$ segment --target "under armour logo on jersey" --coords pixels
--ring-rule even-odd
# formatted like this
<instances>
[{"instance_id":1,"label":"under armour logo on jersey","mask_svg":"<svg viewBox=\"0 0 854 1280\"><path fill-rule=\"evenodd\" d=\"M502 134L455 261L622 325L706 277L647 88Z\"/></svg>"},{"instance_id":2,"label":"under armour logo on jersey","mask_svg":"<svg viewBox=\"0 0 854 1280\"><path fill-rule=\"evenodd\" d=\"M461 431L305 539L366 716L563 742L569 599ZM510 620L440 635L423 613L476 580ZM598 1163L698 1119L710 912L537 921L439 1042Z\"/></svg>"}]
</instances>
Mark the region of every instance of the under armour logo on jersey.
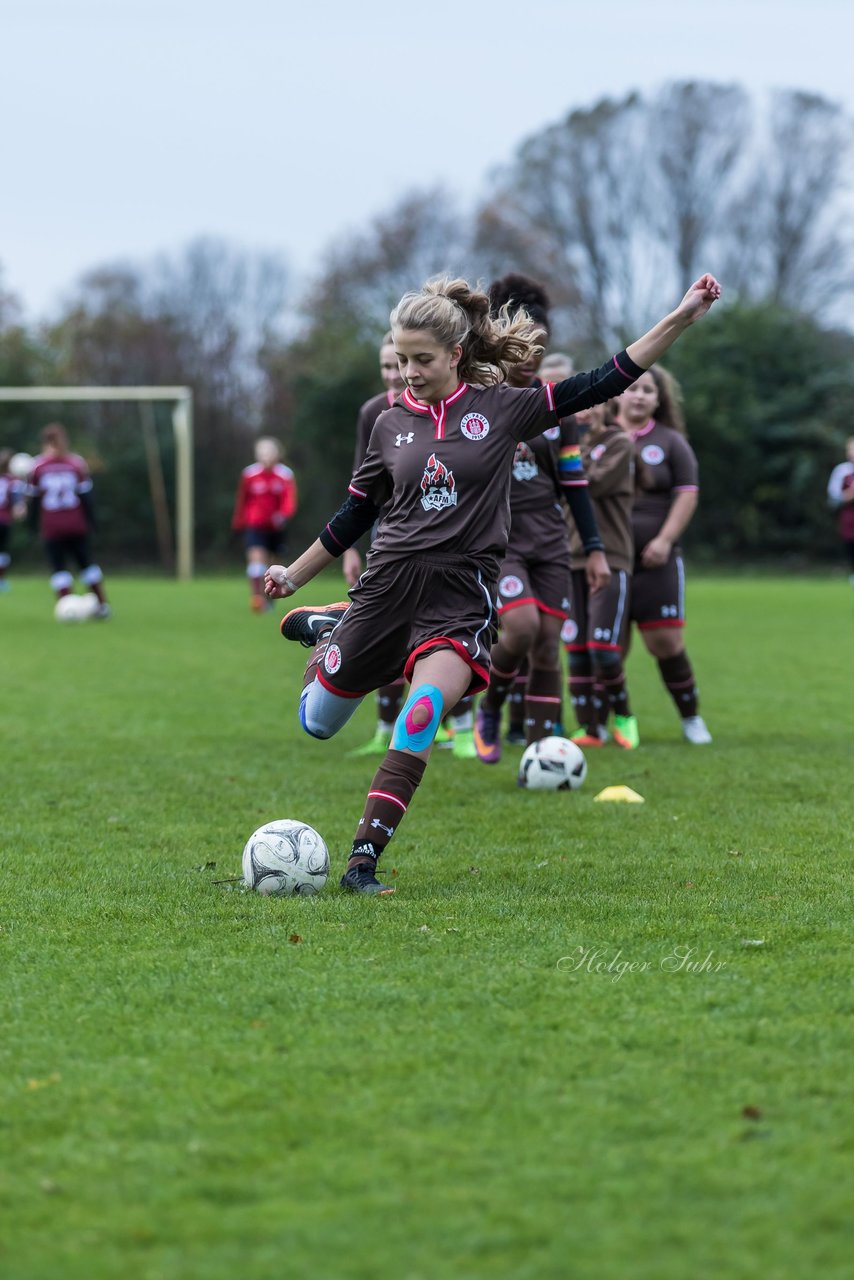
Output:
<instances>
[{"instance_id":1,"label":"under armour logo on jersey","mask_svg":"<svg viewBox=\"0 0 854 1280\"><path fill-rule=\"evenodd\" d=\"M378 819L375 818L371 821L370 826L381 829L385 832L390 839L393 835L394 831L394 827L387 826Z\"/></svg>"},{"instance_id":2,"label":"under armour logo on jersey","mask_svg":"<svg viewBox=\"0 0 854 1280\"><path fill-rule=\"evenodd\" d=\"M410 432L405 435L398 433L395 440L395 447L399 447L404 444L412 443L414 439L414 432Z\"/></svg>"}]
</instances>

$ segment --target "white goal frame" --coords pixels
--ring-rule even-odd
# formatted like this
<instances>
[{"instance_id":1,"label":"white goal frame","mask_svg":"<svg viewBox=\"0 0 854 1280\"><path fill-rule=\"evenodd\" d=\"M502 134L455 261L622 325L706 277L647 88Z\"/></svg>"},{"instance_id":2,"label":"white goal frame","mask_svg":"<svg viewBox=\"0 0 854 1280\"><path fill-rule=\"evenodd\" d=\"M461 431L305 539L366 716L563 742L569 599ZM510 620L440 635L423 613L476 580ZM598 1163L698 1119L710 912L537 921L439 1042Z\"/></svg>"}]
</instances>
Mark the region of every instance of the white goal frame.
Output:
<instances>
[{"instance_id":1,"label":"white goal frame","mask_svg":"<svg viewBox=\"0 0 854 1280\"><path fill-rule=\"evenodd\" d=\"M102 386L58 387L39 386L35 387L0 387L0 402L122 401L167 401L173 404L172 417L175 445L176 467L175 556L176 576L183 580L192 579L194 564L193 413L193 394L190 388L183 386L138 386L116 387Z\"/></svg>"}]
</instances>

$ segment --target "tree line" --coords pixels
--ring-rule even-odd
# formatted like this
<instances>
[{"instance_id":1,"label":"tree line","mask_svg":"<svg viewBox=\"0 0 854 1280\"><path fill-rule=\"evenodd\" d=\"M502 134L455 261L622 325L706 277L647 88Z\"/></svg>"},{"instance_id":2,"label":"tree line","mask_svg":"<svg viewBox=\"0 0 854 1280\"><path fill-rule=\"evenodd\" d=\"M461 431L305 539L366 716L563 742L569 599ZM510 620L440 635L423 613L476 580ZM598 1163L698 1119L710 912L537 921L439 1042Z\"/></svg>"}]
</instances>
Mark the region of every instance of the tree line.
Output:
<instances>
[{"instance_id":1,"label":"tree line","mask_svg":"<svg viewBox=\"0 0 854 1280\"><path fill-rule=\"evenodd\" d=\"M483 196L467 209L444 189L411 191L360 231L330 246L312 280L300 288L283 260L205 238L152 262L98 265L73 286L56 317L26 324L16 300L0 289L0 385L187 384L195 394L196 541L199 564L214 567L236 557L228 525L239 469L250 461L257 434L277 435L298 477L301 505L293 532L294 546L312 537L339 502L349 476L358 406L379 389L376 353L391 308L403 292L441 270L487 280L515 269L543 282L554 303L553 349L567 349L584 368L636 335L705 268L723 280L727 300L707 324L689 332L667 360L683 389L689 434L701 466L701 504L685 543L694 559L819 561L835 554L836 537L823 497L827 476L854 424L854 337L845 323L854 283L854 253L845 229L845 200L850 197L851 123L838 106L818 96L787 89L756 100L738 86L682 82L577 109L525 140L488 180ZM0 444L33 452L43 423L62 416L74 444L93 464L103 553L125 563L154 563L159 555L149 488L151 435L157 440L169 488L173 480L169 410L110 405L0 405Z\"/></svg>"}]
</instances>

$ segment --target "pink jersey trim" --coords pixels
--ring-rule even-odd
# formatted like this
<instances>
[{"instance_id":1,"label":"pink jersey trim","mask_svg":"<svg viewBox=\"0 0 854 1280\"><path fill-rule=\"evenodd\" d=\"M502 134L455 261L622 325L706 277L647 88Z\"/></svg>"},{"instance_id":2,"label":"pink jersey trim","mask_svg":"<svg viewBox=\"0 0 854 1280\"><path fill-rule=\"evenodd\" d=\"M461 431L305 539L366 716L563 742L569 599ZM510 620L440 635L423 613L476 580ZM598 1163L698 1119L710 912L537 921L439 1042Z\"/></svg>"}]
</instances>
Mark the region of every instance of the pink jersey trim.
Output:
<instances>
[{"instance_id":1,"label":"pink jersey trim","mask_svg":"<svg viewBox=\"0 0 854 1280\"><path fill-rule=\"evenodd\" d=\"M380 798L391 802L399 806L404 813L407 811L407 806L397 797L388 792L372 790L368 792L368 798Z\"/></svg>"},{"instance_id":2,"label":"pink jersey trim","mask_svg":"<svg viewBox=\"0 0 854 1280\"><path fill-rule=\"evenodd\" d=\"M699 485L683 485L681 486L674 486L672 492L699 492Z\"/></svg>"},{"instance_id":3,"label":"pink jersey trim","mask_svg":"<svg viewBox=\"0 0 854 1280\"><path fill-rule=\"evenodd\" d=\"M613 357L613 362L623 377L630 381L635 381L634 376L627 373L619 363L616 354Z\"/></svg>"},{"instance_id":4,"label":"pink jersey trim","mask_svg":"<svg viewBox=\"0 0 854 1280\"><path fill-rule=\"evenodd\" d=\"M336 537L329 524L327 524L325 530L337 545L341 546L345 550L347 549L343 543Z\"/></svg>"},{"instance_id":5,"label":"pink jersey trim","mask_svg":"<svg viewBox=\"0 0 854 1280\"><path fill-rule=\"evenodd\" d=\"M356 488L351 484L348 487L348 491L355 496L362 498L367 498L367 493Z\"/></svg>"},{"instance_id":6,"label":"pink jersey trim","mask_svg":"<svg viewBox=\"0 0 854 1280\"><path fill-rule=\"evenodd\" d=\"M549 410L555 413L554 390L554 383L550 382L546 382L543 387L545 394Z\"/></svg>"},{"instance_id":7,"label":"pink jersey trim","mask_svg":"<svg viewBox=\"0 0 854 1280\"><path fill-rule=\"evenodd\" d=\"M640 631L655 629L666 628L680 628L685 626L684 619L667 619L665 620L657 620L649 622L641 622L637 624Z\"/></svg>"},{"instance_id":8,"label":"pink jersey trim","mask_svg":"<svg viewBox=\"0 0 854 1280\"><path fill-rule=\"evenodd\" d=\"M633 440L636 440L646 434L654 428L656 424L654 419L650 419L645 426L630 433Z\"/></svg>"}]
</instances>

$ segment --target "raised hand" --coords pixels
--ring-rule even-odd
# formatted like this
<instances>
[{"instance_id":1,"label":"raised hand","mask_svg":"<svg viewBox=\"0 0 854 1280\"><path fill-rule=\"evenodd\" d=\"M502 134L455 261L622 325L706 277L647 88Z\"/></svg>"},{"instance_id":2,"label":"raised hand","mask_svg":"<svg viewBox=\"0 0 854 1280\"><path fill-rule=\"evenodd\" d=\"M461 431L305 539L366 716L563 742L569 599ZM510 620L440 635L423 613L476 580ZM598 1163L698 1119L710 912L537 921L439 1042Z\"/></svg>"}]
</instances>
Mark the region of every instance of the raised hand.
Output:
<instances>
[{"instance_id":1,"label":"raised hand","mask_svg":"<svg viewBox=\"0 0 854 1280\"><path fill-rule=\"evenodd\" d=\"M715 301L721 297L721 286L713 275L706 273L692 284L677 307L676 312L693 321L706 314Z\"/></svg>"}]
</instances>

